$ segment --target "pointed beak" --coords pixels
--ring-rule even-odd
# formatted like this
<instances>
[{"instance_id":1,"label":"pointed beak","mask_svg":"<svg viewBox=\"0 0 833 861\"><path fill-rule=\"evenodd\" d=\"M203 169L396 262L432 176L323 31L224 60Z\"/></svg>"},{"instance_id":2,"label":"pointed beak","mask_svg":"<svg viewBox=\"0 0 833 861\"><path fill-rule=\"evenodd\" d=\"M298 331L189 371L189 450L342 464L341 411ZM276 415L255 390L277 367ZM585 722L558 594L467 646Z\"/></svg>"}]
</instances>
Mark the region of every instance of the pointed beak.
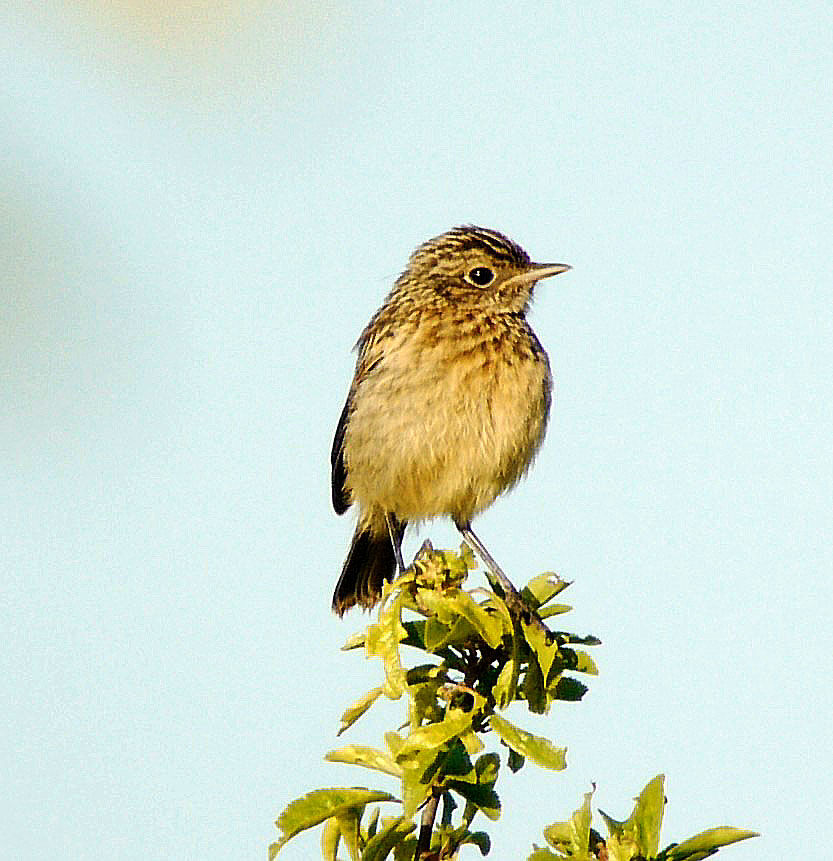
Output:
<instances>
[{"instance_id":1,"label":"pointed beak","mask_svg":"<svg viewBox=\"0 0 833 861\"><path fill-rule=\"evenodd\" d=\"M529 264L526 271L509 279L516 284L533 284L540 280L560 274L564 273L571 269L570 265L558 263L533 263Z\"/></svg>"},{"instance_id":2,"label":"pointed beak","mask_svg":"<svg viewBox=\"0 0 833 861\"><path fill-rule=\"evenodd\" d=\"M560 274L564 273L571 269L571 266L566 264L551 264L545 263L541 264L531 264L529 274L530 276L534 275L536 280L538 280Z\"/></svg>"}]
</instances>

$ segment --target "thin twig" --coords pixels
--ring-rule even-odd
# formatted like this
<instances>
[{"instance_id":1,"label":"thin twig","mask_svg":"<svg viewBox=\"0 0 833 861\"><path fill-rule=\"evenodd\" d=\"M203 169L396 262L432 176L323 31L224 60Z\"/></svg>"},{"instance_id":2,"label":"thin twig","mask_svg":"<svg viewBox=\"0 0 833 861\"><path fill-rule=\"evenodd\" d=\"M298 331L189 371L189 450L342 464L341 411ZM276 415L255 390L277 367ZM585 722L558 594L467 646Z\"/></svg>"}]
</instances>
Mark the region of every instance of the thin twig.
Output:
<instances>
[{"instance_id":1,"label":"thin twig","mask_svg":"<svg viewBox=\"0 0 833 861\"><path fill-rule=\"evenodd\" d=\"M420 861L421 856L430 850L431 840L434 822L441 794L441 790L436 786L432 788L432 794L422 811L420 830L414 857L414 861Z\"/></svg>"}]
</instances>

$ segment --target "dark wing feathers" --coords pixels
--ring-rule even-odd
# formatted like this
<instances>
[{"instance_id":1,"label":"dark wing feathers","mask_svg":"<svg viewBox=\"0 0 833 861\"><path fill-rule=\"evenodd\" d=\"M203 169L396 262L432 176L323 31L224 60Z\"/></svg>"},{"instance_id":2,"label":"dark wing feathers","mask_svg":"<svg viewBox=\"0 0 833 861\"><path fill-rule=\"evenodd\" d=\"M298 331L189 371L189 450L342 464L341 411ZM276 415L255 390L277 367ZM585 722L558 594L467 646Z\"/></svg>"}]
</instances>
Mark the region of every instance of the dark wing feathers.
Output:
<instances>
[{"instance_id":1,"label":"dark wing feathers","mask_svg":"<svg viewBox=\"0 0 833 861\"><path fill-rule=\"evenodd\" d=\"M351 505L346 485L347 471L344 448L344 442L350 404L350 398L348 397L341 414L335 433L331 455L331 482L333 507L337 514L343 514Z\"/></svg>"}]
</instances>

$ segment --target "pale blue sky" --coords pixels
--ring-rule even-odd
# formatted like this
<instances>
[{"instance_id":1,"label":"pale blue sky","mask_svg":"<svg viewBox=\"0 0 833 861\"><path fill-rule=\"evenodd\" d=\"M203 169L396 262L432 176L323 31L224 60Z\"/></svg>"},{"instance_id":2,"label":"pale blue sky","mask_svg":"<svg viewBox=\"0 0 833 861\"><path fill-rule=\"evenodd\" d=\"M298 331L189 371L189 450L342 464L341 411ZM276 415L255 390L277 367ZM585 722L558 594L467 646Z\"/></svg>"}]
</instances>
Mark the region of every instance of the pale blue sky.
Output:
<instances>
[{"instance_id":1,"label":"pale blue sky","mask_svg":"<svg viewBox=\"0 0 833 861\"><path fill-rule=\"evenodd\" d=\"M552 361L558 387L548 439L529 480L480 519L476 529L516 581L551 568L573 581L567 626L602 637L594 656L602 671L583 703L519 723L568 747L569 770L557 776L530 768L503 779L504 818L491 826L494 858L524 858L546 823L569 815L595 780L599 807L624 817L636 792L658 771L667 774L666 842L723 822L761 830L765 838L725 850L725 859L784 859L815 844L831 818L831 430L833 198L833 9L829 3L520 3L513 6L265 3L135 4L26 4L12 0L0 17L0 156L2 331L0 342L0 573L3 847L13 858L264 859L277 813L292 798L320 785L394 786L373 773L325 763L343 707L377 682L377 667L337 649L363 618L335 619L328 606L353 526L329 507L328 450L352 370L351 346L416 244L458 223L475 222L509 233L537 259L569 261L574 271L540 288L531 320ZM375 745L401 705L357 726L347 740ZM410 553L427 534L440 546L457 541L448 524L436 523L408 541ZM286 859L315 858L318 834L285 849Z\"/></svg>"}]
</instances>

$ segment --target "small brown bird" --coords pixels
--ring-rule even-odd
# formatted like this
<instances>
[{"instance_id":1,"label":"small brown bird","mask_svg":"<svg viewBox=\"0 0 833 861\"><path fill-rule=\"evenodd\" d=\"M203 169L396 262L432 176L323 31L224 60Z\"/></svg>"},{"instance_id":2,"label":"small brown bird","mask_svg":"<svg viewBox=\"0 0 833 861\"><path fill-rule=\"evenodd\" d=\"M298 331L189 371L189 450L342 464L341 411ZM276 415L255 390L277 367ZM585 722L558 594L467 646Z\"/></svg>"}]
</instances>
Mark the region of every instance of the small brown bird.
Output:
<instances>
[{"instance_id":1,"label":"small brown bird","mask_svg":"<svg viewBox=\"0 0 833 861\"><path fill-rule=\"evenodd\" d=\"M496 230L463 225L418 246L381 308L375 313L357 342L358 357L354 378L336 430L331 456L333 506L339 515L358 502L359 514L355 534L333 597L333 610L340 615L357 604L370 609L379 599L384 582L403 569L401 543L407 524L448 515L506 592L517 593L471 529L470 520L523 477L544 439L551 401L552 380L547 355L525 318L536 282L569 270L568 265L532 263L524 250Z\"/></svg>"}]
</instances>

